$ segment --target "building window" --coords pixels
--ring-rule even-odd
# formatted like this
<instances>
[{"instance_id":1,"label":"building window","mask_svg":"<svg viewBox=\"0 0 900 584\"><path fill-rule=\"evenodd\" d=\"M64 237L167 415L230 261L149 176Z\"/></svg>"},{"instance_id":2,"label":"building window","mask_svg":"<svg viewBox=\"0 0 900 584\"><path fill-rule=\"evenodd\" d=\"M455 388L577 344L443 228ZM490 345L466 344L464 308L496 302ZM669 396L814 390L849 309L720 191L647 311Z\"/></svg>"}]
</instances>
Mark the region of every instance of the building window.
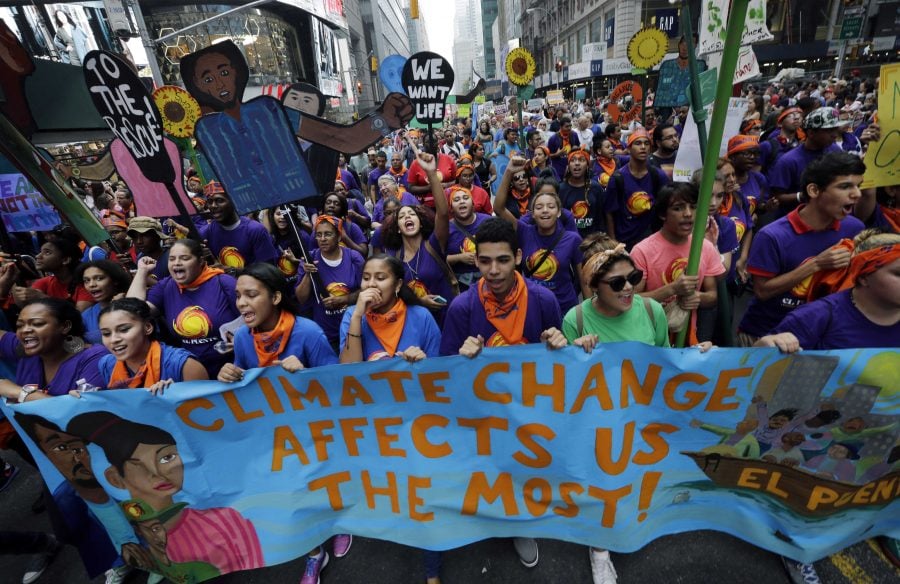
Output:
<instances>
[{"instance_id":1,"label":"building window","mask_svg":"<svg viewBox=\"0 0 900 584\"><path fill-rule=\"evenodd\" d=\"M583 60L582 56L582 52L583 48L587 41L587 27L582 27L577 34L577 48L578 62L581 62Z\"/></svg>"},{"instance_id":2,"label":"building window","mask_svg":"<svg viewBox=\"0 0 900 584\"><path fill-rule=\"evenodd\" d=\"M603 31L602 18L598 17L591 22L590 27L590 43L598 43L603 41Z\"/></svg>"}]
</instances>

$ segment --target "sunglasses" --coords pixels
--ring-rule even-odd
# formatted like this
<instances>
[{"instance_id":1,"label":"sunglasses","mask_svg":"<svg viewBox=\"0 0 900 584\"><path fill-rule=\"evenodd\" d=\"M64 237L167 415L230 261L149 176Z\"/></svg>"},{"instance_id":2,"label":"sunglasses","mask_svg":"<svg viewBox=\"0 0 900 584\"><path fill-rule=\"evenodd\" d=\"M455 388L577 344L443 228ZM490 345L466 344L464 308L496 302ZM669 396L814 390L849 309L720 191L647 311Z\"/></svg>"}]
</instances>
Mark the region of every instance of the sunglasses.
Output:
<instances>
[{"instance_id":1,"label":"sunglasses","mask_svg":"<svg viewBox=\"0 0 900 584\"><path fill-rule=\"evenodd\" d=\"M527 175L521 174L523 175L516 175L512 177L514 181L523 180L527 179Z\"/></svg>"},{"instance_id":2,"label":"sunglasses","mask_svg":"<svg viewBox=\"0 0 900 584\"><path fill-rule=\"evenodd\" d=\"M625 276L618 276L605 280L597 280L610 286L610 289L615 292L621 291L624 289L626 282L634 286L638 285L642 280L644 274L642 270L636 269L632 271L632 272Z\"/></svg>"}]
</instances>

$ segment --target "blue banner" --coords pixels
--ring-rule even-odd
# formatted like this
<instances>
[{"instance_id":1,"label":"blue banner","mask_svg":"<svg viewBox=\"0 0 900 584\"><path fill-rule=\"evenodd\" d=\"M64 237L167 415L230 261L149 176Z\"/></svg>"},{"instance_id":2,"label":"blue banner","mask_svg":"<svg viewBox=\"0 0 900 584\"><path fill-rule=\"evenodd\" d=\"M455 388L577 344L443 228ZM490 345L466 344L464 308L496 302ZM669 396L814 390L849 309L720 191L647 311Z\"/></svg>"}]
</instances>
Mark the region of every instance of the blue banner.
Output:
<instances>
[{"instance_id":1,"label":"blue banner","mask_svg":"<svg viewBox=\"0 0 900 584\"><path fill-rule=\"evenodd\" d=\"M409 364L398 359L286 373L278 367L248 371L242 383L195 382L172 385L161 398L139 390L109 391L34 401L11 407L15 423L55 425L54 433L87 448L90 473L120 508L163 572L190 571L199 580L224 572L289 561L337 533L351 533L440 551L486 538L518 536L560 539L631 553L662 535L701 529L720 530L797 560L812 561L879 533L900 537L898 434L900 352L893 350L805 352L790 357L768 349L663 350L635 343L604 345L589 355L574 347L550 353L540 345L488 349L475 359L448 357ZM44 450L30 444L53 491L64 477L48 462ZM151 540L160 528L167 531L162 545Z\"/></svg>"}]
</instances>

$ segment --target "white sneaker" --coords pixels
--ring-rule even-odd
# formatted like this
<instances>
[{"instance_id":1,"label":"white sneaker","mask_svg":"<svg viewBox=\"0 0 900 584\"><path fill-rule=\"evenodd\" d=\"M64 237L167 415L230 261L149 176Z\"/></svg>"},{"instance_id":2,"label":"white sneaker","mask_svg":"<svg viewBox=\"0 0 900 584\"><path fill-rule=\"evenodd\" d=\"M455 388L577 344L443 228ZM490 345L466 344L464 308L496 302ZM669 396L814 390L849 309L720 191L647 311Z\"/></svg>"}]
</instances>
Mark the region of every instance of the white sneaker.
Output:
<instances>
[{"instance_id":1,"label":"white sneaker","mask_svg":"<svg viewBox=\"0 0 900 584\"><path fill-rule=\"evenodd\" d=\"M165 578L163 575L153 572L148 572L147 584L160 584Z\"/></svg>"},{"instance_id":2,"label":"white sneaker","mask_svg":"<svg viewBox=\"0 0 900 584\"><path fill-rule=\"evenodd\" d=\"M608 550L601 550L594 548L590 548L589 551L593 584L617 584L617 575L610 557Z\"/></svg>"},{"instance_id":3,"label":"white sneaker","mask_svg":"<svg viewBox=\"0 0 900 584\"><path fill-rule=\"evenodd\" d=\"M124 565L119 567L110 569L105 572L106 579L105 584L121 584L134 569L130 566Z\"/></svg>"}]
</instances>

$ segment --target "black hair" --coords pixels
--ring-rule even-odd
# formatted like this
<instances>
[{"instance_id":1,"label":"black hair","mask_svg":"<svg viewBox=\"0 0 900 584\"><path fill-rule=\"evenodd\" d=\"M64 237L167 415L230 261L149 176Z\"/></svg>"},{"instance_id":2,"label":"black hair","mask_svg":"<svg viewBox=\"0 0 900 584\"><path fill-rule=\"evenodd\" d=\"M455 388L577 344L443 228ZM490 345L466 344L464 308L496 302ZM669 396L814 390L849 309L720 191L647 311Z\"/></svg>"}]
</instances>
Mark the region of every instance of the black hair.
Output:
<instances>
[{"instance_id":1,"label":"black hair","mask_svg":"<svg viewBox=\"0 0 900 584\"><path fill-rule=\"evenodd\" d=\"M783 416L791 420L797 415L798 409L796 408L786 408L778 410L768 418L770 419L777 416Z\"/></svg>"},{"instance_id":2,"label":"black hair","mask_svg":"<svg viewBox=\"0 0 900 584\"><path fill-rule=\"evenodd\" d=\"M85 442L95 444L102 449L109 463L123 476L125 462L131 458L140 444L176 445L175 438L168 432L156 427L124 419L110 412L104 411L95 411L77 415L69 421L66 432L82 438Z\"/></svg>"},{"instance_id":3,"label":"black hair","mask_svg":"<svg viewBox=\"0 0 900 584\"><path fill-rule=\"evenodd\" d=\"M600 151L603 143L610 140L608 136L604 134L599 134L594 137L592 143L592 151L595 155Z\"/></svg>"},{"instance_id":4,"label":"black hair","mask_svg":"<svg viewBox=\"0 0 900 584\"><path fill-rule=\"evenodd\" d=\"M654 145L658 145L658 144L662 139L662 135L663 131L670 128L674 128L674 125L666 123L662 124L658 124L653 130L653 134L652 134Z\"/></svg>"},{"instance_id":5,"label":"black hair","mask_svg":"<svg viewBox=\"0 0 900 584\"><path fill-rule=\"evenodd\" d=\"M316 115L321 117L325 114L326 102L324 94L315 86L311 84L303 82L291 84L288 89L284 93L282 99L282 104L289 91L293 90L298 92L314 94L318 99ZM345 160L349 160L349 158L345 156Z\"/></svg>"},{"instance_id":6,"label":"black hair","mask_svg":"<svg viewBox=\"0 0 900 584\"><path fill-rule=\"evenodd\" d=\"M519 244L518 237L514 228L509 223L502 219L494 217L486 220L480 224L476 231L475 236L476 253L477 255L479 245L483 243L508 243L514 256L519 248Z\"/></svg>"},{"instance_id":7,"label":"black hair","mask_svg":"<svg viewBox=\"0 0 900 584\"><path fill-rule=\"evenodd\" d=\"M839 176L854 175L863 175L866 170L866 164L857 156L842 151L829 153L809 163L803 173L801 178L804 194L809 184L814 184L824 190L830 184Z\"/></svg>"},{"instance_id":8,"label":"black hair","mask_svg":"<svg viewBox=\"0 0 900 584\"><path fill-rule=\"evenodd\" d=\"M250 265L245 268L238 274L238 279L242 276L248 276L258 280L273 295L277 292L281 292L282 299L278 307L292 314L297 315L300 311L292 288L283 273L274 265L270 263L258 262Z\"/></svg>"},{"instance_id":9,"label":"black hair","mask_svg":"<svg viewBox=\"0 0 900 584\"><path fill-rule=\"evenodd\" d=\"M532 196L538 192L541 188L545 186L550 186L558 195L560 191L560 183L551 175L549 176L542 176L537 180L533 186L532 191Z\"/></svg>"},{"instance_id":10,"label":"black hair","mask_svg":"<svg viewBox=\"0 0 900 584\"><path fill-rule=\"evenodd\" d=\"M214 98L198 87L194 81L197 65L200 58L210 53L219 53L229 60L236 73L235 77L236 93L234 97L236 106L240 104L243 92L247 85L249 78L249 70L244 55L235 43L229 40L218 43L200 51L188 54L181 58L179 68L183 84L189 93L202 105L206 105L217 111L221 111L224 105L222 101Z\"/></svg>"},{"instance_id":11,"label":"black hair","mask_svg":"<svg viewBox=\"0 0 900 584\"><path fill-rule=\"evenodd\" d=\"M615 123L608 123L604 132L607 138L611 137L619 128L619 124Z\"/></svg>"},{"instance_id":12,"label":"black hair","mask_svg":"<svg viewBox=\"0 0 900 584\"><path fill-rule=\"evenodd\" d=\"M108 306L102 309L99 313L97 319L98 323L103 316L114 311L123 311L130 314L139 320L146 321L150 321L154 326L149 336L151 340L157 340L158 336L158 330L149 305L146 301L135 298L126 297L111 301Z\"/></svg>"},{"instance_id":13,"label":"black hair","mask_svg":"<svg viewBox=\"0 0 900 584\"><path fill-rule=\"evenodd\" d=\"M76 270L74 279L76 283L81 283L87 269L94 268L101 270L112 280L114 287L115 293L123 293L128 291L132 278L130 274L119 264L107 259L103 259L80 264Z\"/></svg>"},{"instance_id":14,"label":"black hair","mask_svg":"<svg viewBox=\"0 0 900 584\"><path fill-rule=\"evenodd\" d=\"M559 118L559 122L560 126L567 124L567 123L571 125L572 123L572 118L570 115L566 114Z\"/></svg>"},{"instance_id":15,"label":"black hair","mask_svg":"<svg viewBox=\"0 0 900 584\"><path fill-rule=\"evenodd\" d=\"M85 331L84 324L80 313L72 302L58 298L50 297L42 297L28 301L22 306L22 310L30 306L39 304L45 306L60 324L69 321L71 325L68 335L79 337L83 335Z\"/></svg>"},{"instance_id":16,"label":"black hair","mask_svg":"<svg viewBox=\"0 0 900 584\"><path fill-rule=\"evenodd\" d=\"M73 27L77 27L70 14L58 7L54 13L54 20L58 28L68 24L72 25ZM65 17L68 22L66 23L62 22L59 17L60 11Z\"/></svg>"},{"instance_id":17,"label":"black hair","mask_svg":"<svg viewBox=\"0 0 900 584\"><path fill-rule=\"evenodd\" d=\"M655 196L655 200L651 211L652 215L652 227L653 231L658 231L662 227L664 220L669 208L675 203L681 200L693 205L697 204L699 193L698 186L690 182L678 182L665 184Z\"/></svg>"},{"instance_id":18,"label":"black hair","mask_svg":"<svg viewBox=\"0 0 900 584\"><path fill-rule=\"evenodd\" d=\"M805 97L798 100L795 106L799 108L805 113L809 112L819 107L821 104L818 99L811 97Z\"/></svg>"},{"instance_id":19,"label":"black hair","mask_svg":"<svg viewBox=\"0 0 900 584\"><path fill-rule=\"evenodd\" d=\"M615 249L618 246L619 242L604 232L599 232L590 233L579 245L579 249L582 253L583 257L582 268L587 264L588 260L596 254ZM584 277L590 279L588 283L591 289L596 289L599 284L599 280L603 278L615 265L623 261L627 262L634 268L636 267L632 258L626 253L612 255L600 268L596 273L592 274L585 273Z\"/></svg>"},{"instance_id":20,"label":"black hair","mask_svg":"<svg viewBox=\"0 0 900 584\"><path fill-rule=\"evenodd\" d=\"M63 232L59 232L53 239L49 239L44 243L52 245L58 250L63 257L71 260L67 267L74 272L77 268L83 255L78 239L70 236Z\"/></svg>"},{"instance_id":21,"label":"black hair","mask_svg":"<svg viewBox=\"0 0 900 584\"><path fill-rule=\"evenodd\" d=\"M477 141L475 141L469 146L468 151L469 154L473 159L474 162L474 151L480 148L482 149L484 148L483 144Z\"/></svg>"},{"instance_id":22,"label":"black hair","mask_svg":"<svg viewBox=\"0 0 900 584\"><path fill-rule=\"evenodd\" d=\"M401 248L403 244L402 236L399 230L398 219L399 211L404 207L408 207L414 210L420 221L420 233L425 241L429 238L434 228L434 216L432 211L428 208L420 204L421 205L402 205L398 212L386 220L382 227L382 239L383 243L386 248L397 249Z\"/></svg>"},{"instance_id":23,"label":"black hair","mask_svg":"<svg viewBox=\"0 0 900 584\"><path fill-rule=\"evenodd\" d=\"M399 282L403 283L399 288L398 296L406 305L422 305L419 298L405 283L405 271L401 260L391 255L383 253L371 255L364 263L363 270L367 264L373 261L382 261L386 263L389 270Z\"/></svg>"},{"instance_id":24,"label":"black hair","mask_svg":"<svg viewBox=\"0 0 900 584\"><path fill-rule=\"evenodd\" d=\"M531 130L533 131L529 131L526 135L526 142L530 142L535 136L539 136L541 135L540 131L536 130Z\"/></svg>"},{"instance_id":25,"label":"black hair","mask_svg":"<svg viewBox=\"0 0 900 584\"><path fill-rule=\"evenodd\" d=\"M518 133L518 128L510 126L511 127L506 128L503 133L504 139L508 139L507 137L511 132L516 133Z\"/></svg>"},{"instance_id":26,"label":"black hair","mask_svg":"<svg viewBox=\"0 0 900 584\"><path fill-rule=\"evenodd\" d=\"M322 199L322 211L324 214L324 208L325 202L329 197L334 196L338 198L339 202L339 211L335 216L339 218L344 218L348 213L349 206L348 201L346 196L340 193L332 191L325 194Z\"/></svg>"},{"instance_id":27,"label":"black hair","mask_svg":"<svg viewBox=\"0 0 900 584\"><path fill-rule=\"evenodd\" d=\"M41 426L53 431L60 432L64 432L57 424L37 415L15 412L13 415L16 422L30 439L36 443L38 443L36 430L36 426Z\"/></svg>"},{"instance_id":28,"label":"black hair","mask_svg":"<svg viewBox=\"0 0 900 584\"><path fill-rule=\"evenodd\" d=\"M176 245L182 245L187 248L192 255L204 262L204 253L203 244L196 240L188 238L183 238L175 241L172 245L173 248Z\"/></svg>"},{"instance_id":29,"label":"black hair","mask_svg":"<svg viewBox=\"0 0 900 584\"><path fill-rule=\"evenodd\" d=\"M376 158L383 158L387 159L387 155L385 151L383 150L378 150L376 153Z\"/></svg>"}]
</instances>

